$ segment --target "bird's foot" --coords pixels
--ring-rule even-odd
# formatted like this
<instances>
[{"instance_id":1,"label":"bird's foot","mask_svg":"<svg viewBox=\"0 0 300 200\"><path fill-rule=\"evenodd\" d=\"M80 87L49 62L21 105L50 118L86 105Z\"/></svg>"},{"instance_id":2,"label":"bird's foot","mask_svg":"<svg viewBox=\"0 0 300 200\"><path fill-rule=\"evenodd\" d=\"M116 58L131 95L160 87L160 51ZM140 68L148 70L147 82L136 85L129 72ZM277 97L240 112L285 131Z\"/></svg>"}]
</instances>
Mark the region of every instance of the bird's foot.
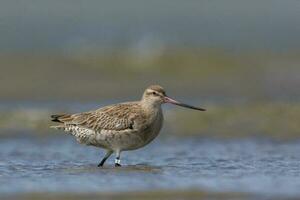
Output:
<instances>
[{"instance_id":1,"label":"bird's foot","mask_svg":"<svg viewBox=\"0 0 300 200\"><path fill-rule=\"evenodd\" d=\"M115 160L115 167L120 167L121 165L121 163L120 165L121 161L119 157L118 156Z\"/></svg>"},{"instance_id":2,"label":"bird's foot","mask_svg":"<svg viewBox=\"0 0 300 200\"><path fill-rule=\"evenodd\" d=\"M96 166L101 167L103 167L103 165L104 164L100 163Z\"/></svg>"},{"instance_id":3,"label":"bird's foot","mask_svg":"<svg viewBox=\"0 0 300 200\"><path fill-rule=\"evenodd\" d=\"M121 167L121 164L117 163L115 163L115 167Z\"/></svg>"},{"instance_id":4,"label":"bird's foot","mask_svg":"<svg viewBox=\"0 0 300 200\"><path fill-rule=\"evenodd\" d=\"M103 167L104 164L106 160L106 158L104 158L98 165L98 167Z\"/></svg>"},{"instance_id":5,"label":"bird's foot","mask_svg":"<svg viewBox=\"0 0 300 200\"><path fill-rule=\"evenodd\" d=\"M103 167L103 166L106 161L110 156L112 153L112 151L108 150L107 151L104 157L98 165L98 167Z\"/></svg>"}]
</instances>

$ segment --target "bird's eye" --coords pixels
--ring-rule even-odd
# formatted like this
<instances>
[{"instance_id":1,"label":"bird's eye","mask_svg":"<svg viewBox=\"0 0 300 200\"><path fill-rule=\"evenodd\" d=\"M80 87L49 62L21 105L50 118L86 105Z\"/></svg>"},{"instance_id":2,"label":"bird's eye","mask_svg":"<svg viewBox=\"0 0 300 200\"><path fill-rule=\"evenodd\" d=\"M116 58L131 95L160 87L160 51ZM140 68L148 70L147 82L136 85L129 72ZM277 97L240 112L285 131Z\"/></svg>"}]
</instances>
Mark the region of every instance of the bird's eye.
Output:
<instances>
[{"instance_id":1,"label":"bird's eye","mask_svg":"<svg viewBox=\"0 0 300 200\"><path fill-rule=\"evenodd\" d=\"M153 95L157 95L157 93L156 92L152 92Z\"/></svg>"}]
</instances>

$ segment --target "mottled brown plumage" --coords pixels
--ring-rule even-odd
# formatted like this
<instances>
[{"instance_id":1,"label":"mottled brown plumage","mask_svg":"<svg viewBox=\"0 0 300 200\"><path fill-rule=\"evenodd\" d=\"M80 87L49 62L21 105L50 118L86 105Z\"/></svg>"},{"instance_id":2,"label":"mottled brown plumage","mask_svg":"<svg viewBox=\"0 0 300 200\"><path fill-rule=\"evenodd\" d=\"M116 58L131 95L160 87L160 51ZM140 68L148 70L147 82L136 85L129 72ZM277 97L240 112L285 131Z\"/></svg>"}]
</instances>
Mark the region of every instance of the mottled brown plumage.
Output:
<instances>
[{"instance_id":1,"label":"mottled brown plumage","mask_svg":"<svg viewBox=\"0 0 300 200\"><path fill-rule=\"evenodd\" d=\"M53 115L51 120L62 124L56 126L52 126L52 128L61 129L74 135L80 143L105 148L107 151L106 155L98 166L102 166L108 157L114 152L116 153L115 165L120 167L120 155L121 151L132 150L142 147L149 143L158 135L163 123L163 117L161 108L161 104L166 103L171 103L182 106L200 110L205 110L180 103L166 96L164 89L158 85L152 85L146 89L141 100L141 101L122 103L103 107L93 111L74 114Z\"/></svg>"}]
</instances>

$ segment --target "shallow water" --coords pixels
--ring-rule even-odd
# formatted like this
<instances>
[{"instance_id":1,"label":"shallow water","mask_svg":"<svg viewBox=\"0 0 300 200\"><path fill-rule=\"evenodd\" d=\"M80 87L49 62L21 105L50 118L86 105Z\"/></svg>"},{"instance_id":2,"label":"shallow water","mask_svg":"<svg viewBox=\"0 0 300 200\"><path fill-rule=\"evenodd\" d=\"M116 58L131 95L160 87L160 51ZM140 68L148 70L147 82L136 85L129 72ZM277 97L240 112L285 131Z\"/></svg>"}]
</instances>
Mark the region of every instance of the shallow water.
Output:
<instances>
[{"instance_id":1,"label":"shallow water","mask_svg":"<svg viewBox=\"0 0 300 200\"><path fill-rule=\"evenodd\" d=\"M49 137L33 137L29 136L1 138L0 143L0 193L7 194L29 192L102 192L165 189L178 189L193 188L216 192L242 192L275 196L300 196L300 141L286 142L279 142L261 139L223 140L218 140L198 138L165 138L161 137L143 149L130 152L125 152L121 155L123 167L119 168L113 168L113 156L109 159L104 168L98 168L97 165L104 153L101 149L79 145L70 135Z\"/></svg>"}]
</instances>

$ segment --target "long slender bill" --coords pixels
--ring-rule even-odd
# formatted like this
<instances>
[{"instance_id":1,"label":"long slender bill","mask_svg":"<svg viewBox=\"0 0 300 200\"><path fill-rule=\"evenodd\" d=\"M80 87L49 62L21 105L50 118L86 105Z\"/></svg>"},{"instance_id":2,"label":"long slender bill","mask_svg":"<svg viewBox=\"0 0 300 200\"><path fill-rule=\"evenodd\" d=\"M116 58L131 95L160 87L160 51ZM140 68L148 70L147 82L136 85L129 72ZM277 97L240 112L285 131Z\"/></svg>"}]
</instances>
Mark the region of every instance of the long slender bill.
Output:
<instances>
[{"instance_id":1,"label":"long slender bill","mask_svg":"<svg viewBox=\"0 0 300 200\"><path fill-rule=\"evenodd\" d=\"M188 108L197 110L202 111L206 111L206 109L193 106L182 103L175 100L171 98L166 96L165 98L164 96L164 99L166 103L170 103L176 105Z\"/></svg>"}]
</instances>

